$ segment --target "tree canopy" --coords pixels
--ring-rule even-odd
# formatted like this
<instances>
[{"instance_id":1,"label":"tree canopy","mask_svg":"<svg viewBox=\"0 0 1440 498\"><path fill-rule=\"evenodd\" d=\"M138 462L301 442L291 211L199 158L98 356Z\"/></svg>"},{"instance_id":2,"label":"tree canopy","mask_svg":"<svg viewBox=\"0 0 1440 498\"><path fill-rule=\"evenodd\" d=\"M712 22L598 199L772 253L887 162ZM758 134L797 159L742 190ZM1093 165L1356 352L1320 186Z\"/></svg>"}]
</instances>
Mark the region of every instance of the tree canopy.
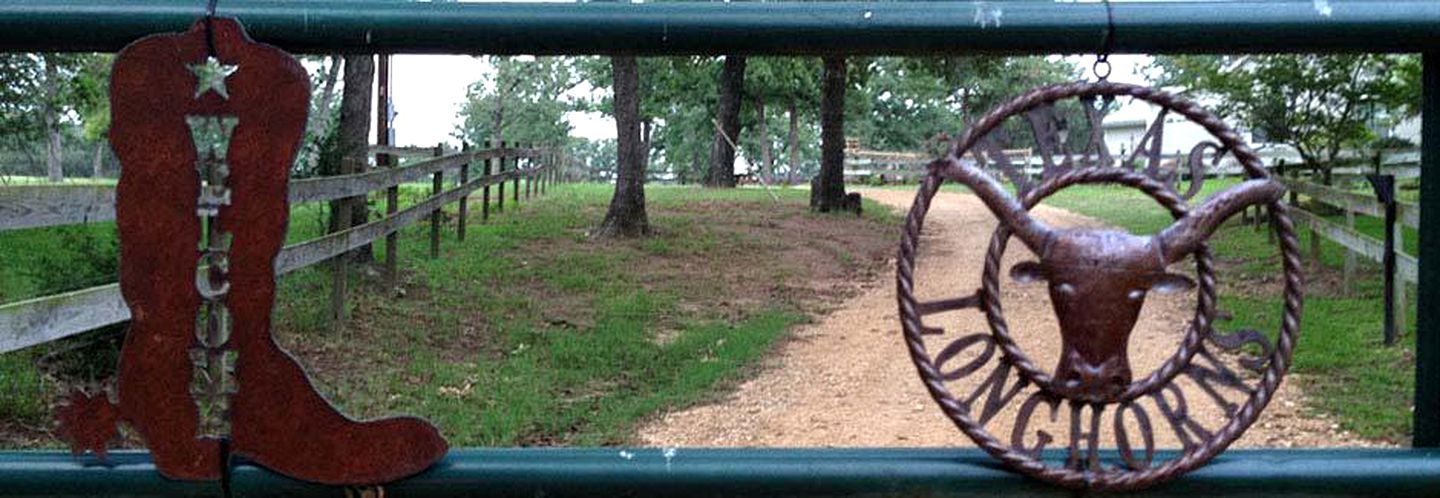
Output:
<instances>
[{"instance_id":1,"label":"tree canopy","mask_svg":"<svg viewBox=\"0 0 1440 498\"><path fill-rule=\"evenodd\" d=\"M479 144L486 140L496 143L503 140L509 143L564 143L570 132L570 127L564 115L575 106L565 94L579 83L572 61L568 58L552 57L509 57L493 56L485 58L493 68L488 77L471 85L465 102L460 111L463 122L456 135L470 143Z\"/></svg>"},{"instance_id":2,"label":"tree canopy","mask_svg":"<svg viewBox=\"0 0 1440 498\"><path fill-rule=\"evenodd\" d=\"M1260 137L1292 146L1306 164L1325 173L1324 183L1330 183L1330 170L1335 166L1343 151L1368 148L1379 138L1376 132L1418 112L1420 100L1420 60L1415 55L1361 54L1311 55L1176 56L1156 57L1153 67L1161 85L1180 87L1201 96L1221 100L1224 104L1212 108L1223 116L1239 121Z\"/></svg>"}]
</instances>

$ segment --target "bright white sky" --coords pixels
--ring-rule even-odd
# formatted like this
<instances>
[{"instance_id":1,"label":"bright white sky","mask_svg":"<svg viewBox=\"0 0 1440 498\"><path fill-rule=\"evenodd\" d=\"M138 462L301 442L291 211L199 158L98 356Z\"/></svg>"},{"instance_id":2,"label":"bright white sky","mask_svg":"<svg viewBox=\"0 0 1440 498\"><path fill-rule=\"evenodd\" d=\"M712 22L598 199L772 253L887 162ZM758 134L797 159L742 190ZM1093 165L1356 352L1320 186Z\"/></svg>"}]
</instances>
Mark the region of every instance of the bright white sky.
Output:
<instances>
[{"instance_id":1,"label":"bright white sky","mask_svg":"<svg viewBox=\"0 0 1440 498\"><path fill-rule=\"evenodd\" d=\"M482 78L490 68L484 61L470 56L436 55L397 55L392 57L392 97L396 115L392 124L395 130L396 145L432 146L440 142L459 144L452 134L461 123L458 112L465 99L468 86ZM614 122L598 113L572 113L566 116L573 128L573 135L595 140L616 137ZM1113 67L1111 81L1144 84L1146 80L1135 71L1149 62L1149 57L1138 55L1111 55L1110 60ZM1094 62L1094 56L1072 56L1065 59L1087 68Z\"/></svg>"},{"instance_id":2,"label":"bright white sky","mask_svg":"<svg viewBox=\"0 0 1440 498\"><path fill-rule=\"evenodd\" d=\"M491 68L481 59L469 56L441 55L394 55L391 60L391 94L396 115L392 123L396 145L432 146L442 141L453 144L459 144L453 133L462 122L458 113L465 100L469 85L482 79ZM572 135L595 140L616 137L614 122L597 113L571 113L566 116L573 128Z\"/></svg>"}]
</instances>

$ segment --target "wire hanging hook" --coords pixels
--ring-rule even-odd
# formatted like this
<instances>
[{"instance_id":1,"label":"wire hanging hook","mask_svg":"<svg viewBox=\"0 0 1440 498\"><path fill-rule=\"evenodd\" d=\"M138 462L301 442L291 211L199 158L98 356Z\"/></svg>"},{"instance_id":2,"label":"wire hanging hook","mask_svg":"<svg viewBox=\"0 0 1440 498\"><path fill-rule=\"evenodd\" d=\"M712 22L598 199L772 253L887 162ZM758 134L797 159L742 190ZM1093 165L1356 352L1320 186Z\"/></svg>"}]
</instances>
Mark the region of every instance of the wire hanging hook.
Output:
<instances>
[{"instance_id":1,"label":"wire hanging hook","mask_svg":"<svg viewBox=\"0 0 1440 498\"><path fill-rule=\"evenodd\" d=\"M218 0L208 0L204 18L205 26L205 37L208 57L213 58L218 58L214 40L213 25L213 21L217 6Z\"/></svg>"},{"instance_id":2,"label":"wire hanging hook","mask_svg":"<svg viewBox=\"0 0 1440 498\"><path fill-rule=\"evenodd\" d=\"M1106 10L1107 22L1107 26L1102 38L1101 45L1098 51L1096 60L1092 67L1092 71L1099 81L1106 81L1113 70L1108 58L1113 49L1115 28L1112 5L1109 0L1101 0Z\"/></svg>"}]
</instances>

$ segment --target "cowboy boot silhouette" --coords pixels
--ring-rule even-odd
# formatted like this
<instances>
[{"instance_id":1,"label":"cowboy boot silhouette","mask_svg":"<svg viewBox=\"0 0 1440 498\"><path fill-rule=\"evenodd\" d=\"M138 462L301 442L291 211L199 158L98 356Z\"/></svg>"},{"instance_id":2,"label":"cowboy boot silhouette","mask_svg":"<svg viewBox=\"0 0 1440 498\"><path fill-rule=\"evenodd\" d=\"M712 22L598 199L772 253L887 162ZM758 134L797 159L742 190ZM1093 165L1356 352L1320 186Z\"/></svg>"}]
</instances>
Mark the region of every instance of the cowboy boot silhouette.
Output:
<instances>
[{"instance_id":1,"label":"cowboy boot silhouette","mask_svg":"<svg viewBox=\"0 0 1440 498\"><path fill-rule=\"evenodd\" d=\"M161 473L174 479L217 479L224 460L218 438L205 436L215 427L207 419L228 417L230 452L290 477L327 484L355 485L387 482L417 473L444 455L447 445L434 427L420 418L403 417L357 422L337 412L311 385L299 364L273 341L271 316L275 292L274 260L284 242L288 217L287 176L304 132L309 103L309 76L292 57L273 47L253 42L233 19L214 18L208 36L203 19L184 34L151 36L131 44L118 55L112 73L112 145L123 166L117 193L117 218L121 242L121 288L134 317L122 352L118 388L118 418L132 424L144 438ZM107 431L103 402L78 396L70 412L61 412L62 427L79 450ZM213 363L198 373L191 359L205 363L234 358L233 383L223 377L230 371ZM198 375L213 389L200 394L191 387ZM203 151L202 138L221 141L218 150ZM87 422L76 413L93 411L101 422ZM203 410L195 402L223 398ZM197 262L208 266L197 278Z\"/></svg>"}]
</instances>

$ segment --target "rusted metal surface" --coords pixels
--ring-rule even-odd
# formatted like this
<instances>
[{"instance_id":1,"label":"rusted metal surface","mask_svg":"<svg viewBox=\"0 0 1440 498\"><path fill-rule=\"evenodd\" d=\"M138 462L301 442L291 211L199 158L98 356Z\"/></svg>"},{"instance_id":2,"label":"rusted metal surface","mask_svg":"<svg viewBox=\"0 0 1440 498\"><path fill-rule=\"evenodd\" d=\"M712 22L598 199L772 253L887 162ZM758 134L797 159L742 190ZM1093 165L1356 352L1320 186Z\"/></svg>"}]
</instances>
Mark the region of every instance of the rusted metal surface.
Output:
<instances>
[{"instance_id":1,"label":"rusted metal surface","mask_svg":"<svg viewBox=\"0 0 1440 498\"><path fill-rule=\"evenodd\" d=\"M1282 198L1284 186L1269 178L1255 153L1222 120L1194 104L1159 90L1101 81L1044 87L1024 94L977 120L943 157L932 163L907 220L897 265L897 295L905 340L924 383L944 412L984 450L1013 469L1042 480L1077 489L1124 490L1142 488L1177 476L1206 463L1242 434L1268 402L1287 369L1299 326L1302 280L1296 238ZM1159 116L1145 139L1158 143L1166 113L1197 122L1215 137L1211 152L1234 155L1251 179L1191 207L1158 167L1158 154L1150 156L1146 171L1116 163L1106 150L1098 124L1105 104L1128 96L1160 107ZM1217 331L1214 268L1205 240L1230 216L1256 204L1270 210L1285 274L1283 319L1274 343L1256 330ZM915 295L914 277L920 233L932 197L946 180L967 185L1001 221L989 246L980 289L973 295L922 302ZM1110 229L1054 228L1029 215L1028 209L1066 186L1099 183L1137 188L1165 208L1177 221L1155 234L1137 235ZM1016 264L1008 273L1020 283L1044 281L1059 325L1060 354L1057 366L1047 371L1034 363L1011 335L1000 300L1001 257L1012 234L1039 259ZM1147 294L1185 291L1196 287L1196 311L1175 352L1152 371L1137 377L1127 355L1131 336ZM1002 174L1017 183L1018 199L966 157L967 152L993 150L1007 118L1025 118L1047 164L1037 185L1008 169L1002 154L993 156ZM1078 99L1094 129L1077 155L1067 148L1053 114L1056 102ZM984 313L990 332L955 335L926 321L926 316L971 309ZM1183 450L1165 461L1157 461L1156 432L1169 429ZM1226 417L1206 427L1189 405L1213 402ZM1013 418L1010 434L992 434L986 425L1003 413ZM1170 266L1193 256L1197 278L1170 272ZM1052 443L1068 447L1063 460L1047 460L1041 455ZM1204 393L1203 399L1187 400L1182 383ZM1063 427L1054 433L1032 428L1047 425ZM1113 441L1114 448L1100 449L1100 440Z\"/></svg>"},{"instance_id":2,"label":"rusted metal surface","mask_svg":"<svg viewBox=\"0 0 1440 498\"><path fill-rule=\"evenodd\" d=\"M213 50L207 49L206 22L197 22L187 33L146 37L126 48L116 59L111 82L112 122L111 143L124 168L117 192L116 216L121 244L121 289L134 317L122 350L116 406L101 397L76 396L61 415L74 449L103 452L102 435L111 434L118 418L141 434L162 474L179 480L220 479L231 456L239 456L293 478L329 484L370 484L390 481L422 471L446 452L448 446L433 426L417 417L358 422L341 415L314 389L298 363L273 342L271 318L275 292L275 259L283 244L288 215L286 191L288 172L303 135L310 91L305 71L292 57L273 47L252 42L233 19L213 19Z\"/></svg>"},{"instance_id":3,"label":"rusted metal surface","mask_svg":"<svg viewBox=\"0 0 1440 498\"><path fill-rule=\"evenodd\" d=\"M1198 142L1184 158L1184 164L1178 157L1168 162L1164 156L1164 129L1169 110L1162 107L1130 152L1122 157L1113 155L1104 139L1103 124L1106 115L1114 106L1115 95L1085 95L1079 97L1079 114L1083 115L1087 138L1078 155L1066 143L1072 127L1064 113L1055 106L1055 102L1044 102L1020 111L1034 141L1034 148L1041 164L1040 181L1044 181L1078 168L1101 166L1137 171L1177 192L1185 201L1193 198L1203 187L1207 162L1213 167L1218 167L1227 150L1221 144L1209 141ZM1030 146L1021 144L1010 130L996 128L979 137L973 147L966 151L984 166L991 166L1023 193L1035 185L1026 170L1027 164L1016 165L1006 152L1013 149L1030 150ZM1188 175L1189 183L1181 193L1178 188L1183 176L1181 167Z\"/></svg>"}]
</instances>

